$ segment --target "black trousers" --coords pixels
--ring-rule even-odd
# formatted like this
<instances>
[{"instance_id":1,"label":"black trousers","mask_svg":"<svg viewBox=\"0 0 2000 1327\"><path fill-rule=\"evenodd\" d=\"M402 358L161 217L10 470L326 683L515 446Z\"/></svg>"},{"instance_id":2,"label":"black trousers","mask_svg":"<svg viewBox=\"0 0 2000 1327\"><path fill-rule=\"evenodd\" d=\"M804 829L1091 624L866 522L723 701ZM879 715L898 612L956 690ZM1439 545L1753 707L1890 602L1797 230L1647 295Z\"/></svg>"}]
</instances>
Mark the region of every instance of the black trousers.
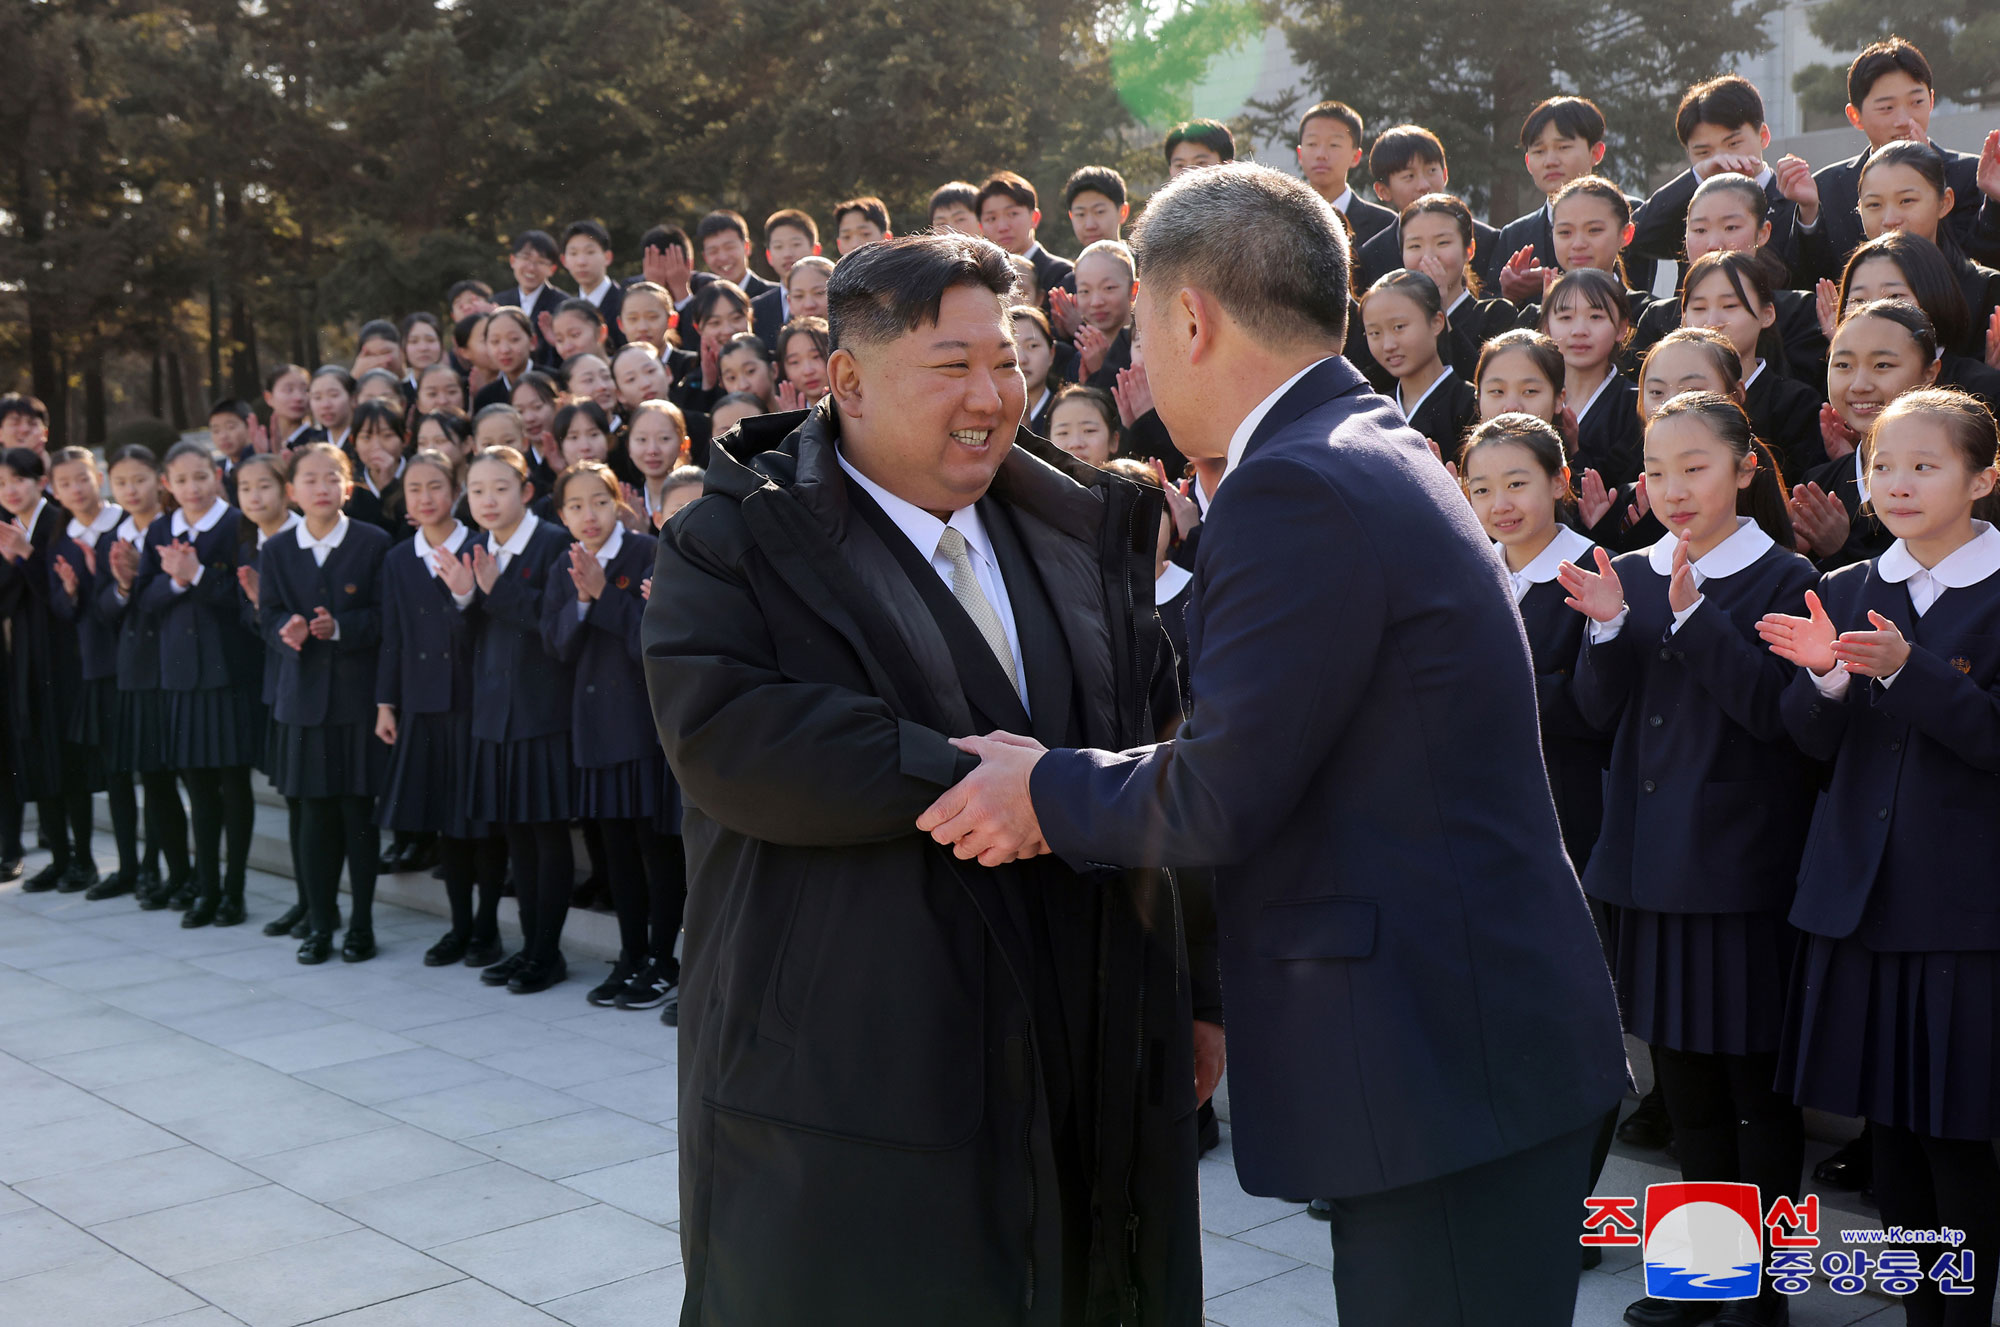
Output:
<instances>
[{"instance_id":1,"label":"black trousers","mask_svg":"<svg viewBox=\"0 0 2000 1327\"><path fill-rule=\"evenodd\" d=\"M569 897L574 881L574 852L567 822L540 822L503 827L507 849L513 865L519 916L524 935L523 953L536 962L551 962L560 955L560 939L569 906Z\"/></svg>"},{"instance_id":2,"label":"black trousers","mask_svg":"<svg viewBox=\"0 0 2000 1327\"><path fill-rule=\"evenodd\" d=\"M1973 1251L1974 1294L1942 1296L1936 1282L1927 1279L1916 1293L1902 1298L1908 1327L1987 1327L1991 1322L2000 1253L2000 1167L1990 1140L1939 1139L1872 1121L1875 1192L1883 1225L1923 1230L1947 1226L1966 1232L1963 1248ZM1945 1247L1912 1244L1928 1273Z\"/></svg>"},{"instance_id":3,"label":"black trousers","mask_svg":"<svg viewBox=\"0 0 2000 1327\"><path fill-rule=\"evenodd\" d=\"M1592 1146L1603 1125L1600 1119L1523 1150L1445 1176L1376 1193L1330 1200L1336 1306L1341 1327L1544 1327L1571 1322L1578 1282L1583 1201L1588 1192Z\"/></svg>"}]
</instances>

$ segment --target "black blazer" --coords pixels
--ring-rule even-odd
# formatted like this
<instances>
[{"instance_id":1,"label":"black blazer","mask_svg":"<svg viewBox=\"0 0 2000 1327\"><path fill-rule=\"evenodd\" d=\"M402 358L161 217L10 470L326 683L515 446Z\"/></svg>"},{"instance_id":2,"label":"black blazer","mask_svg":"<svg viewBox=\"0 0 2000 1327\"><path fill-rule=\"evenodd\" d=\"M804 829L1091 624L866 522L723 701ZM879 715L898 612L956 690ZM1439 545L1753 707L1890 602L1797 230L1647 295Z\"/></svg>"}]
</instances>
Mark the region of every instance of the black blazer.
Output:
<instances>
[{"instance_id":1,"label":"black blazer","mask_svg":"<svg viewBox=\"0 0 2000 1327\"><path fill-rule=\"evenodd\" d=\"M1033 770L1032 798L1047 844L1069 861L1212 865L1230 1029L1238 1173L1251 1193L1361 1194L1413 1183L1497 1158L1601 1117L1625 1089L1623 1042L1601 948L1565 853L1540 756L1531 664L1508 584L1467 502L1421 441L1345 361L1332 357L1309 370L1266 414L1207 516L1186 620L1196 710L1175 741L1129 752L1052 750Z\"/></svg>"},{"instance_id":2,"label":"black blazer","mask_svg":"<svg viewBox=\"0 0 2000 1327\"><path fill-rule=\"evenodd\" d=\"M1614 561L1631 614L1614 639L1593 645L1586 632L1576 668L1574 694L1580 714L1594 727L1615 730L1600 838L1582 879L1586 892L1609 903L1661 912L1779 912L1789 906L1815 790L1814 772L1787 738L1777 703L1794 669L1765 648L1754 626L1765 613L1804 614L1803 594L1818 580L1812 565L1796 553L1774 545L1743 571L1702 582L1703 600L1677 634L1672 632L1667 577L1653 570L1647 550L1625 554Z\"/></svg>"},{"instance_id":3,"label":"black blazer","mask_svg":"<svg viewBox=\"0 0 2000 1327\"><path fill-rule=\"evenodd\" d=\"M1087 376L1083 375L1081 356L1074 346L1059 342L1051 375L1052 380L1059 378L1065 382L1077 382L1109 392L1116 386L1118 372L1131 367L1132 328L1128 326L1121 329L1108 347L1103 361L1096 372Z\"/></svg>"},{"instance_id":4,"label":"black blazer","mask_svg":"<svg viewBox=\"0 0 2000 1327\"><path fill-rule=\"evenodd\" d=\"M491 592L478 592L465 610L471 630L473 653L472 734L475 739L496 743L549 736L569 730L571 670L553 659L544 648L540 628L542 598L552 575L559 575L571 539L561 525L541 519L524 549L500 574ZM481 531L461 546L464 552L493 545L491 532Z\"/></svg>"},{"instance_id":5,"label":"black blazer","mask_svg":"<svg viewBox=\"0 0 2000 1327\"><path fill-rule=\"evenodd\" d=\"M1603 778L1610 752L1610 738L1584 719L1575 702L1573 674L1586 618L1566 605L1566 592L1557 580L1532 585L1517 604L1526 635L1534 671L1544 759L1565 848L1576 871L1583 872L1600 831L1603 812Z\"/></svg>"},{"instance_id":6,"label":"black blazer","mask_svg":"<svg viewBox=\"0 0 2000 1327\"><path fill-rule=\"evenodd\" d=\"M1894 621L1911 644L1910 658L1891 686L1855 674L1841 700L1826 699L1802 668L1781 697L1785 727L1804 752L1833 764L1831 781L1814 814L1790 921L1804 930L1832 937L1855 936L1874 951L2000 950L2000 911L1993 906L1992 875L2000 838L1992 810L2000 796L2000 576L1943 592L1923 616L1916 615L1905 584L1882 580L1876 560L1835 570L1820 582L1819 595L1837 630L1870 630L1870 609Z\"/></svg>"},{"instance_id":7,"label":"black blazer","mask_svg":"<svg viewBox=\"0 0 2000 1327\"><path fill-rule=\"evenodd\" d=\"M1440 354L1469 381L1476 367L1479 355L1486 342L1517 325L1520 312L1505 299L1475 297L1458 306L1457 313L1447 313L1447 332L1440 340Z\"/></svg>"},{"instance_id":8,"label":"black blazer","mask_svg":"<svg viewBox=\"0 0 2000 1327\"><path fill-rule=\"evenodd\" d=\"M1573 469L1580 475L1582 469L1596 469L1609 488L1633 482L1643 470L1644 427L1638 413L1639 388L1615 370L1590 409L1578 420ZM1581 410L1583 402L1569 401L1571 411Z\"/></svg>"},{"instance_id":9,"label":"black blazer","mask_svg":"<svg viewBox=\"0 0 2000 1327\"><path fill-rule=\"evenodd\" d=\"M1983 359L1946 352L1941 357L1937 385L1958 387L1980 398L1990 410L2000 415L2000 371L1985 363Z\"/></svg>"},{"instance_id":10,"label":"black blazer","mask_svg":"<svg viewBox=\"0 0 2000 1327\"><path fill-rule=\"evenodd\" d=\"M768 355L775 357L777 350L776 339L786 320L783 290L775 287L753 299L751 313L752 331L763 344ZM694 372L699 373L698 356Z\"/></svg>"},{"instance_id":11,"label":"black blazer","mask_svg":"<svg viewBox=\"0 0 2000 1327\"><path fill-rule=\"evenodd\" d=\"M92 612L98 621L118 632L117 677L120 691L157 690L160 686L159 618L136 605L138 582L136 575L130 596L122 593L108 561L110 544L102 546L101 576L93 584ZM162 526L171 520L170 514L163 512L154 518L153 526ZM146 554L143 538L138 548L142 568Z\"/></svg>"},{"instance_id":12,"label":"black blazer","mask_svg":"<svg viewBox=\"0 0 2000 1327\"><path fill-rule=\"evenodd\" d=\"M1559 268L1554 246L1552 226L1546 203L1500 228L1497 248L1500 266L1517 251L1525 247L1533 247L1536 263L1545 268ZM1657 273L1655 260L1650 256L1632 252L1629 245L1623 259L1627 282L1638 290L1651 291ZM1634 212L1634 228L1643 201L1628 195L1627 199Z\"/></svg>"},{"instance_id":13,"label":"black blazer","mask_svg":"<svg viewBox=\"0 0 2000 1327\"><path fill-rule=\"evenodd\" d=\"M1353 231L1354 244L1357 249L1364 246L1386 228L1395 226L1398 219L1396 212L1366 198L1357 190L1352 193L1345 215ZM1399 259L1392 267L1401 265Z\"/></svg>"},{"instance_id":14,"label":"black blazer","mask_svg":"<svg viewBox=\"0 0 2000 1327\"><path fill-rule=\"evenodd\" d=\"M1467 376L1448 370L1448 376L1435 387L1409 418L1410 426L1438 446L1441 458L1446 461L1454 461L1466 430L1478 420L1476 393Z\"/></svg>"},{"instance_id":15,"label":"black blazer","mask_svg":"<svg viewBox=\"0 0 2000 1327\"><path fill-rule=\"evenodd\" d=\"M66 541L67 512L52 499L47 499L29 532L30 552L18 562L0 559L0 617L8 628L6 659L9 680L7 748L14 775L13 792L24 802L56 797L66 785L62 749L70 721L83 689L76 624L52 611L51 592L56 587L51 565L57 541Z\"/></svg>"},{"instance_id":16,"label":"black blazer","mask_svg":"<svg viewBox=\"0 0 2000 1327\"><path fill-rule=\"evenodd\" d=\"M1858 179L1867 151L1848 159L1825 167L1814 173L1821 202L1819 223L1810 231L1798 230L1796 250L1798 261L1793 268L1793 286L1809 290L1821 277L1838 282L1847 256L1866 239L1858 212ZM1947 183L1954 192L1954 209L1946 222L1962 245L1975 241L1974 232L1983 197L1976 184L1978 157L1940 148L1946 160Z\"/></svg>"},{"instance_id":17,"label":"black blazer","mask_svg":"<svg viewBox=\"0 0 2000 1327\"><path fill-rule=\"evenodd\" d=\"M622 311L624 288L616 279L607 277L608 288L597 307L607 331L607 350L612 353L627 343L627 338L617 324Z\"/></svg>"},{"instance_id":18,"label":"black blazer","mask_svg":"<svg viewBox=\"0 0 2000 1327\"><path fill-rule=\"evenodd\" d=\"M105 581L116 585L109 568L110 545L116 540L115 526L92 538L91 547L98 571L93 573L86 564L81 545L67 535L66 523L53 540L48 568L50 575L48 595L51 611L61 620L73 624L77 639L82 680L93 681L117 676L120 634L115 622L109 622L93 610L99 586ZM76 575L77 593L70 596L54 573L57 558L68 563Z\"/></svg>"},{"instance_id":19,"label":"black blazer","mask_svg":"<svg viewBox=\"0 0 2000 1327\"><path fill-rule=\"evenodd\" d=\"M1046 309L1050 290L1070 282L1066 288L1073 290L1074 263L1053 253L1037 241L1028 257L1036 273L1037 281L1042 296L1041 305Z\"/></svg>"},{"instance_id":20,"label":"black blazer","mask_svg":"<svg viewBox=\"0 0 2000 1327\"><path fill-rule=\"evenodd\" d=\"M236 577L240 562L239 511L227 507L215 525L192 539L203 569L200 580L179 594L172 591L172 579L161 571L159 551L173 540L173 516L164 513L148 527L131 598L139 611L157 620L159 636L159 687L172 692L255 686L262 664L262 648L240 628L241 591Z\"/></svg>"},{"instance_id":21,"label":"black blazer","mask_svg":"<svg viewBox=\"0 0 2000 1327\"><path fill-rule=\"evenodd\" d=\"M1683 171L1653 193L1633 214L1634 236L1624 252L1638 257L1678 263L1684 260L1687 215L1699 183L1691 169ZM1788 276L1797 261L1797 242L1794 233L1797 206L1780 192L1774 175L1764 187L1771 235L1765 247L1784 265Z\"/></svg>"},{"instance_id":22,"label":"black blazer","mask_svg":"<svg viewBox=\"0 0 2000 1327\"><path fill-rule=\"evenodd\" d=\"M269 538L259 556L259 626L268 647L276 652L278 667L273 719L299 728L374 722L377 652L381 640L382 562L392 543L382 530L350 517L346 533L322 566L298 543L297 527ZM338 640L322 640L309 636L297 651L279 639L279 631L295 614L310 621L322 606L330 613L338 627Z\"/></svg>"},{"instance_id":23,"label":"black blazer","mask_svg":"<svg viewBox=\"0 0 2000 1327\"><path fill-rule=\"evenodd\" d=\"M1799 480L1795 479L1825 463L1826 459L1818 416L1825 399L1809 386L1782 375L1769 362L1745 390L1746 411L1756 435L1774 450L1783 470L1787 492Z\"/></svg>"},{"instance_id":24,"label":"black blazer","mask_svg":"<svg viewBox=\"0 0 2000 1327\"><path fill-rule=\"evenodd\" d=\"M652 574L658 543L653 536L626 530L618 554L605 569L606 587L580 620L574 582L565 556L550 574L543 596L541 626L543 646L552 657L573 669L571 721L573 759L582 768L605 768L648 757L659 749L640 653L639 627L644 608L640 585Z\"/></svg>"},{"instance_id":25,"label":"black blazer","mask_svg":"<svg viewBox=\"0 0 2000 1327\"><path fill-rule=\"evenodd\" d=\"M1358 246L1355 252L1356 287L1364 292L1377 280L1402 266L1400 219L1394 220ZM1500 231L1475 218L1473 224L1475 251L1470 265L1484 286L1497 291L1498 272L1505 259L1501 256Z\"/></svg>"},{"instance_id":26,"label":"black blazer","mask_svg":"<svg viewBox=\"0 0 2000 1327\"><path fill-rule=\"evenodd\" d=\"M499 404L511 404L512 392L518 383L509 380L505 374L501 374L476 392L472 401L472 414L476 416L479 411L490 405Z\"/></svg>"},{"instance_id":27,"label":"black blazer","mask_svg":"<svg viewBox=\"0 0 2000 1327\"><path fill-rule=\"evenodd\" d=\"M375 679L375 700L405 715L448 712L472 704L470 624L456 606L443 580L431 574L417 556L415 540L396 546L385 556L382 569L381 641ZM460 553L470 551L473 531L468 530L468 538L460 544Z\"/></svg>"}]
</instances>

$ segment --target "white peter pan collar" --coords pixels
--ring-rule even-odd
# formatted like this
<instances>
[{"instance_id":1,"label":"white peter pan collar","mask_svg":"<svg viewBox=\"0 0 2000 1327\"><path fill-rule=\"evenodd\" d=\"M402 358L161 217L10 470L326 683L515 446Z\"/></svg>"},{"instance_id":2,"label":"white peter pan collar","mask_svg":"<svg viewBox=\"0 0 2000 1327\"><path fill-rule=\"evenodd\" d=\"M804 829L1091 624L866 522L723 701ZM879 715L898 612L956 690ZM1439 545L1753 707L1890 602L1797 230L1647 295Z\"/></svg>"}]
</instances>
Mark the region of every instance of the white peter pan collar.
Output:
<instances>
[{"instance_id":1,"label":"white peter pan collar","mask_svg":"<svg viewBox=\"0 0 2000 1327\"><path fill-rule=\"evenodd\" d=\"M1975 521L1976 535L1930 568L1924 568L1908 550L1904 540L1898 539L1877 559L1876 572L1885 582L1901 583L1920 573L1926 573L1938 586L1948 589L1966 588L1979 583L2000 570L2000 531L1987 522Z\"/></svg>"},{"instance_id":2,"label":"white peter pan collar","mask_svg":"<svg viewBox=\"0 0 2000 1327\"><path fill-rule=\"evenodd\" d=\"M1168 603L1182 591L1192 579L1191 572L1177 564L1170 562L1156 579L1155 596L1156 606Z\"/></svg>"},{"instance_id":3,"label":"white peter pan collar","mask_svg":"<svg viewBox=\"0 0 2000 1327\"><path fill-rule=\"evenodd\" d=\"M1689 563L1695 573L1697 585L1706 580L1724 578L1737 573L1752 565L1774 546L1775 541L1751 518L1738 515L1736 530L1706 554ZM1653 571L1662 576L1671 576L1675 550L1680 541L1679 535L1669 534L1648 548L1648 561Z\"/></svg>"},{"instance_id":4,"label":"white peter pan collar","mask_svg":"<svg viewBox=\"0 0 2000 1327\"><path fill-rule=\"evenodd\" d=\"M1505 546L1496 541L1492 546L1513 584L1514 594L1517 603L1522 599L1530 586L1555 581L1559 567L1564 561L1577 562L1596 547L1590 539L1569 527L1558 525L1555 535L1549 544L1518 573L1506 567Z\"/></svg>"}]
</instances>

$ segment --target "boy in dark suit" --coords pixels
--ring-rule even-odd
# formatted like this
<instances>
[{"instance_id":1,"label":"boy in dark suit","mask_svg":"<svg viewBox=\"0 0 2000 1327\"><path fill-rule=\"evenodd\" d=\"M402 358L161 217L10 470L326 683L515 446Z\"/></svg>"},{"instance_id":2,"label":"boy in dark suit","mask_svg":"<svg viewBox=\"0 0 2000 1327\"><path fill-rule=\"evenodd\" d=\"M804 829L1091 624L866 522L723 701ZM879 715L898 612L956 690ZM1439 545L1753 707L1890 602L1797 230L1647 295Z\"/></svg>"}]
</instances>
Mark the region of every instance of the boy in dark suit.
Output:
<instances>
[{"instance_id":1,"label":"boy in dark suit","mask_svg":"<svg viewBox=\"0 0 2000 1327\"><path fill-rule=\"evenodd\" d=\"M1357 246L1363 245L1396 220L1398 213L1369 202L1351 189L1348 174L1361 164L1364 127L1362 116L1342 102L1327 99L1309 108L1301 119L1296 150L1299 167L1307 183L1348 220Z\"/></svg>"},{"instance_id":2,"label":"boy in dark suit","mask_svg":"<svg viewBox=\"0 0 2000 1327\"><path fill-rule=\"evenodd\" d=\"M1398 125L1381 132L1369 152L1369 166L1375 194L1385 205L1392 222L1367 239L1357 238L1356 268L1362 290L1381 277L1403 266L1400 217L1404 208L1426 194L1448 192L1449 172L1442 142L1430 130L1414 125ZM1488 287L1495 281L1501 261L1499 231L1475 218L1473 269Z\"/></svg>"},{"instance_id":3,"label":"boy in dark suit","mask_svg":"<svg viewBox=\"0 0 2000 1327\"><path fill-rule=\"evenodd\" d=\"M1195 119L1176 125L1166 137L1163 148L1170 179L1191 168L1228 163L1235 160L1236 150L1233 134L1224 124L1212 119Z\"/></svg>"},{"instance_id":4,"label":"boy in dark suit","mask_svg":"<svg viewBox=\"0 0 2000 1327\"><path fill-rule=\"evenodd\" d=\"M1126 182L1119 172L1107 166L1085 166L1072 173L1065 184L1063 193L1066 212L1081 249L1101 240L1119 240L1130 211Z\"/></svg>"},{"instance_id":5,"label":"boy in dark suit","mask_svg":"<svg viewBox=\"0 0 2000 1327\"><path fill-rule=\"evenodd\" d=\"M863 196L841 201L834 209L833 219L838 256L843 257L863 245L891 237L890 218L886 206L879 198Z\"/></svg>"},{"instance_id":6,"label":"boy in dark suit","mask_svg":"<svg viewBox=\"0 0 2000 1327\"><path fill-rule=\"evenodd\" d=\"M715 279L711 274L694 271L694 246L687 233L678 226L654 226L641 237L642 269L638 281L652 282L668 291L676 309L684 307L694 292Z\"/></svg>"},{"instance_id":7,"label":"boy in dark suit","mask_svg":"<svg viewBox=\"0 0 2000 1327\"><path fill-rule=\"evenodd\" d=\"M1732 75L1707 80L1687 90L1676 112L1676 132L1691 166L1655 192L1634 215L1634 236L1624 252L1666 261L1685 261L1684 243L1688 209L1700 182L1719 172L1734 172L1752 179L1766 192L1771 236L1764 246L1790 270L1795 260L1796 245L1793 233L1796 206L1782 195L1774 169L1762 159L1771 138L1760 93L1748 80Z\"/></svg>"},{"instance_id":8,"label":"boy in dark suit","mask_svg":"<svg viewBox=\"0 0 2000 1327\"><path fill-rule=\"evenodd\" d=\"M989 177L976 194L976 210L984 236L1009 252L1026 257L1035 270L1038 285L1043 294L1061 285L1074 269L1071 263L1046 251L1035 236L1041 220L1036 190L1030 182L1014 171L1000 171Z\"/></svg>"},{"instance_id":9,"label":"boy in dark suit","mask_svg":"<svg viewBox=\"0 0 2000 1327\"><path fill-rule=\"evenodd\" d=\"M728 209L719 209L704 216L697 226L693 242L699 249L703 263L715 279L730 281L753 299L774 287L771 283L750 269L751 239L746 220L738 213Z\"/></svg>"},{"instance_id":10,"label":"boy in dark suit","mask_svg":"<svg viewBox=\"0 0 2000 1327\"><path fill-rule=\"evenodd\" d=\"M623 289L607 275L614 257L608 232L599 222L585 219L573 222L564 230L562 264L577 285L578 297L588 301L598 309L609 336L608 348L614 352L626 340L618 327L618 317L622 307Z\"/></svg>"},{"instance_id":11,"label":"boy in dark suit","mask_svg":"<svg viewBox=\"0 0 2000 1327\"><path fill-rule=\"evenodd\" d=\"M952 181L934 190L927 208L931 230L940 232L948 230L975 236L982 234L978 212L979 188L965 181Z\"/></svg>"},{"instance_id":12,"label":"boy in dark suit","mask_svg":"<svg viewBox=\"0 0 2000 1327\"><path fill-rule=\"evenodd\" d=\"M1606 151L1606 126L1601 110L1587 98L1560 95L1540 102L1525 119L1520 137L1526 168L1545 197L1544 205L1500 228L1497 251L1499 295L1517 304L1539 302L1543 291L1543 270L1558 270L1551 211L1552 199L1573 179L1596 173ZM1656 267L1653 259L1627 254L1626 269L1629 282L1636 289L1651 290ZM1532 259L1516 265L1514 259L1523 249L1532 249ZM1637 210L1642 200L1630 198L1630 205Z\"/></svg>"},{"instance_id":13,"label":"boy in dark suit","mask_svg":"<svg viewBox=\"0 0 2000 1327\"><path fill-rule=\"evenodd\" d=\"M556 362L553 350L540 330L542 314L553 316L567 294L550 281L559 263L560 254L556 242L546 231L532 229L522 232L515 240L510 265L517 279L517 287L501 292L493 298L494 306L518 306L526 313L535 338L533 357L539 367L553 367Z\"/></svg>"},{"instance_id":14,"label":"boy in dark suit","mask_svg":"<svg viewBox=\"0 0 2000 1327\"><path fill-rule=\"evenodd\" d=\"M777 278L777 288L752 298L752 330L767 347L774 345L777 332L792 315L784 286L794 265L801 259L820 255L821 247L816 223L810 215L800 209L783 209L770 215L764 224L765 256Z\"/></svg>"},{"instance_id":15,"label":"boy in dark suit","mask_svg":"<svg viewBox=\"0 0 2000 1327\"><path fill-rule=\"evenodd\" d=\"M452 322L474 314L490 312L494 305L492 287L485 282L474 279L466 279L454 283L448 290L447 297Z\"/></svg>"}]
</instances>

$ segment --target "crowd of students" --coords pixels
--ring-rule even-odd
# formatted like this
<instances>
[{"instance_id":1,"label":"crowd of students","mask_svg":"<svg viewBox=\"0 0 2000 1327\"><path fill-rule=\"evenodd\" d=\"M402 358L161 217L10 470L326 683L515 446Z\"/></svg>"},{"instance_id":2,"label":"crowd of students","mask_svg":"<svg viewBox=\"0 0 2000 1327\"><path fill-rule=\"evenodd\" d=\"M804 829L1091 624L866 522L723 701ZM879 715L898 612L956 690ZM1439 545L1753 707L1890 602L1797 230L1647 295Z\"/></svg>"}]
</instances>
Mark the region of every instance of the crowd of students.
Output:
<instances>
[{"instance_id":1,"label":"crowd of students","mask_svg":"<svg viewBox=\"0 0 2000 1327\"><path fill-rule=\"evenodd\" d=\"M2000 1094L1991 1087L2000 1017L1988 810L2000 771L1999 535L1989 526L2000 367L2000 200L2000 132L1975 159L1930 143L1933 79L1921 51L1895 38L1864 50L1848 70L1849 114L1868 150L1822 168L1762 156L1771 139L1757 89L1733 75L1690 88L1674 118L1689 167L1642 202L1598 174L1607 126L1588 99L1555 96L1528 112L1519 143L1543 205L1495 228L1451 194L1444 144L1414 124L1376 134L1341 101L1315 104L1298 125L1298 168L1352 231L1355 279L1347 354L1454 469L1512 578L1542 690L1544 753L1566 843L1598 916L1628 1030L1653 1048L1655 1088L1620 1132L1638 1146L1675 1146L1684 1176L1799 1191L1803 1104L1867 1119L1870 1134L1821 1169L1828 1182L1873 1187L1887 1221L1967 1229L1979 1272L1971 1299L1910 1295L1911 1322L1985 1322L2000 1245ZM299 900L264 930L297 937L304 964L334 953L342 863L352 892L341 958L369 959L377 870L439 866L451 929L424 957L528 994L563 980L561 934L574 883L573 825L618 914L622 954L591 1002L676 1013L675 943L686 886L675 788L655 740L637 653L657 527L699 492L710 443L748 415L811 408L828 392L826 284L839 257L893 232L882 201L858 196L833 209L831 258L814 217L786 208L753 231L731 210L643 234L637 275L616 279L613 238L594 220L515 237L508 291L463 279L446 291L447 311L365 323L352 363L273 368L261 403L218 402L207 441L112 452L47 448L46 412L30 397L0 398L0 608L9 623L11 795L0 799L0 875L21 874L21 805L34 801L52 862L25 884L181 910L183 926L241 923L255 769L288 804ZM1165 493L1156 598L1183 655L1189 570L1220 465L1185 465L1155 413L1132 323L1131 198L1118 171L1086 167L1060 193L1080 251L1072 263L1039 244L1040 195L1016 172L940 186L919 226L983 234L1012 254L1021 284L1013 318L1032 434ZM1195 120L1165 141L1169 174L1233 160L1229 130ZM92 793L107 790L119 868L101 879L90 855ZM1626 1315L1640 1327L1705 1320L1699 1307L1642 1299ZM518 895L524 942L504 955L495 913L503 890ZM1769 1290L1731 1322L1783 1322L1784 1302ZM1656 264L1682 265L1673 296L1654 297ZM1348 184L1365 160L1373 202Z\"/></svg>"}]
</instances>

